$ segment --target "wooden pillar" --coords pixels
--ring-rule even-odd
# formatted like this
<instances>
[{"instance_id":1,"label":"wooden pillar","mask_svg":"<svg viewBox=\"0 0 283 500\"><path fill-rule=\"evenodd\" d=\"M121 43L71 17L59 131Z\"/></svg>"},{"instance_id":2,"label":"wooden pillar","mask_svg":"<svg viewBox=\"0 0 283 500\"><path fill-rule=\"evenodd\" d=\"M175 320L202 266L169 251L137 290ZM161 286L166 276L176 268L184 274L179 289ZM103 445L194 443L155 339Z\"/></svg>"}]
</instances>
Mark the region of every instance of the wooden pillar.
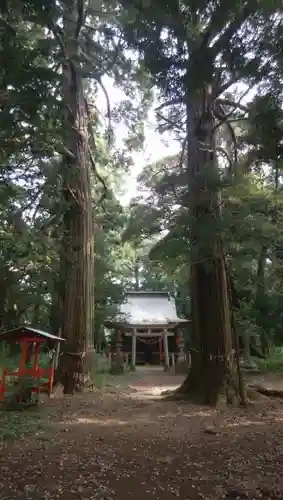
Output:
<instances>
[{"instance_id":1,"label":"wooden pillar","mask_svg":"<svg viewBox=\"0 0 283 500\"><path fill-rule=\"evenodd\" d=\"M162 364L163 358L163 347L162 336L160 336L159 339L159 351L160 365Z\"/></svg>"},{"instance_id":2,"label":"wooden pillar","mask_svg":"<svg viewBox=\"0 0 283 500\"><path fill-rule=\"evenodd\" d=\"M38 371L39 365L39 357L41 345L42 344L38 343L34 346L34 363L33 365L34 371Z\"/></svg>"},{"instance_id":3,"label":"wooden pillar","mask_svg":"<svg viewBox=\"0 0 283 500\"><path fill-rule=\"evenodd\" d=\"M168 337L167 330L165 330L164 333L163 337L164 355L164 369L165 371L169 371L170 369L169 352L168 343Z\"/></svg>"},{"instance_id":4,"label":"wooden pillar","mask_svg":"<svg viewBox=\"0 0 283 500\"><path fill-rule=\"evenodd\" d=\"M136 330L134 330L132 336L132 345L131 362L131 368L134 372L136 368Z\"/></svg>"},{"instance_id":5,"label":"wooden pillar","mask_svg":"<svg viewBox=\"0 0 283 500\"><path fill-rule=\"evenodd\" d=\"M25 368L27 363L27 348L28 346L26 340L22 340L20 341L21 349L21 355L19 367L19 372L24 371Z\"/></svg>"},{"instance_id":6,"label":"wooden pillar","mask_svg":"<svg viewBox=\"0 0 283 500\"><path fill-rule=\"evenodd\" d=\"M117 361L122 359L122 353L121 349L122 345L122 338L121 331L119 330L117 330L116 335L116 355Z\"/></svg>"},{"instance_id":7,"label":"wooden pillar","mask_svg":"<svg viewBox=\"0 0 283 500\"><path fill-rule=\"evenodd\" d=\"M172 367L174 374L175 372L175 352L172 352Z\"/></svg>"},{"instance_id":8,"label":"wooden pillar","mask_svg":"<svg viewBox=\"0 0 283 500\"><path fill-rule=\"evenodd\" d=\"M55 352L54 366L55 370L57 369L58 365L60 352L61 344L60 342L57 342L57 344ZM58 336L61 337L62 335L62 331L61 326L58 330Z\"/></svg>"}]
</instances>

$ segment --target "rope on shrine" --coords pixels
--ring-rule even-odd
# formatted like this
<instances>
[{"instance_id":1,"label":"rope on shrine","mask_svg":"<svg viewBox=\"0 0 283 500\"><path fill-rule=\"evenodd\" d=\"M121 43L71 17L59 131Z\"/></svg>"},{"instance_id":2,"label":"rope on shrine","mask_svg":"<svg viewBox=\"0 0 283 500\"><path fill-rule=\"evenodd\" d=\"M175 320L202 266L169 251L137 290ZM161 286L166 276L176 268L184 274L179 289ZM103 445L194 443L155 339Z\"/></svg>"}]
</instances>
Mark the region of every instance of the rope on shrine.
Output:
<instances>
[{"instance_id":1,"label":"rope on shrine","mask_svg":"<svg viewBox=\"0 0 283 500\"><path fill-rule=\"evenodd\" d=\"M207 352L197 350L193 348L189 348L188 351L190 352L194 352L206 355L210 360L214 359L225 360L225 359L229 360L235 356L236 350L234 349L227 354L221 355L217 355L210 353L205 353Z\"/></svg>"},{"instance_id":2,"label":"rope on shrine","mask_svg":"<svg viewBox=\"0 0 283 500\"><path fill-rule=\"evenodd\" d=\"M145 344L151 345L155 344L159 342L159 339L155 340L154 339L150 339L144 340L146 339L137 336L136 339Z\"/></svg>"}]
</instances>

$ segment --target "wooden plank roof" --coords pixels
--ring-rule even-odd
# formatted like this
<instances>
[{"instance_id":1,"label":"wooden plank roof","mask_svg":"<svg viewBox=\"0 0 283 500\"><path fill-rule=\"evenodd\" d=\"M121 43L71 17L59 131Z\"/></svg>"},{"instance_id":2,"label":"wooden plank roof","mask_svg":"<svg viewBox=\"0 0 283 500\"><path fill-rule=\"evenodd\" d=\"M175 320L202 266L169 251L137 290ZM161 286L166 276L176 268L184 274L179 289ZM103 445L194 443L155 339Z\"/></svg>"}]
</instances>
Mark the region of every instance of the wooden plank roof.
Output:
<instances>
[{"instance_id":1,"label":"wooden plank roof","mask_svg":"<svg viewBox=\"0 0 283 500\"><path fill-rule=\"evenodd\" d=\"M0 340L5 340L7 341L15 339L21 338L28 335L33 336L44 338L47 340L52 340L58 342L64 341L66 340L61 337L59 337L44 331L37 329L34 328L30 326L23 325L16 328L11 329L0 333Z\"/></svg>"},{"instance_id":2,"label":"wooden plank roof","mask_svg":"<svg viewBox=\"0 0 283 500\"><path fill-rule=\"evenodd\" d=\"M124 302L120 306L116 318L110 323L130 326L141 327L176 325L182 323L188 323L190 320L179 318L177 314L175 300L169 292L162 292L130 291L125 294Z\"/></svg>"}]
</instances>

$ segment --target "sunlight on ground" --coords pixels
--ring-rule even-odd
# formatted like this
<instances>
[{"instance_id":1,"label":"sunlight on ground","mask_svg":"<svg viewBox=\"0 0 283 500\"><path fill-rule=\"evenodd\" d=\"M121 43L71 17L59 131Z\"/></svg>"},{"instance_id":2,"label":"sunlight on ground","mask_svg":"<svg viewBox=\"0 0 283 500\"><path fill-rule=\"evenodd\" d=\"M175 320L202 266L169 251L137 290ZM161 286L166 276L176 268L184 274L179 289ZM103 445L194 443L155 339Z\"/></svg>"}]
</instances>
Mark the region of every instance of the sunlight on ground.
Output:
<instances>
[{"instance_id":1,"label":"sunlight on ground","mask_svg":"<svg viewBox=\"0 0 283 500\"><path fill-rule=\"evenodd\" d=\"M139 423L149 425L156 423L157 419L156 417L153 421L151 414L147 413L143 414L135 417L134 422L132 419L130 414L127 420L118 419L114 419L110 417L107 418L106 416L99 418L91 418L79 417L72 420L65 421L60 423L60 425L68 426L84 425L110 426L112 427L117 426L129 426L129 424L135 424ZM172 415L164 415L163 418L172 418Z\"/></svg>"},{"instance_id":2,"label":"sunlight on ground","mask_svg":"<svg viewBox=\"0 0 283 500\"><path fill-rule=\"evenodd\" d=\"M237 421L232 422L234 423L227 423L226 422L225 427L229 428L238 427L261 426L266 425L266 421L264 419L262 420L252 420L244 419L246 420L240 419ZM273 422L276 423L283 422L283 414L281 417L277 416L273 418Z\"/></svg>"},{"instance_id":3,"label":"sunlight on ground","mask_svg":"<svg viewBox=\"0 0 283 500\"><path fill-rule=\"evenodd\" d=\"M128 397L136 399L152 399L158 397L163 397L163 393L167 391L172 391L176 390L179 386L179 382L178 384L170 385L164 385L149 387L148 385L142 386L130 386L130 390L134 391L127 395Z\"/></svg>"},{"instance_id":4,"label":"sunlight on ground","mask_svg":"<svg viewBox=\"0 0 283 500\"><path fill-rule=\"evenodd\" d=\"M191 411L188 413L182 413L183 416L188 418L197 417L195 416L202 417L210 417L215 415L216 414L216 410L213 408L210 410L206 411L200 410L195 411Z\"/></svg>"},{"instance_id":5,"label":"sunlight on ground","mask_svg":"<svg viewBox=\"0 0 283 500\"><path fill-rule=\"evenodd\" d=\"M60 425L65 426L72 425L88 425L113 426L117 425L118 426L124 426L129 424L129 422L125 420L107 418L105 417L99 419L99 418L83 418L78 417L73 420L71 420L60 422Z\"/></svg>"},{"instance_id":6,"label":"sunlight on ground","mask_svg":"<svg viewBox=\"0 0 283 500\"><path fill-rule=\"evenodd\" d=\"M120 425L118 426L128 425L128 421L117 419L107 419L103 418L103 421L102 419L94 418L78 418L72 423L77 424L93 424L106 426L109 425L113 426L114 425Z\"/></svg>"}]
</instances>

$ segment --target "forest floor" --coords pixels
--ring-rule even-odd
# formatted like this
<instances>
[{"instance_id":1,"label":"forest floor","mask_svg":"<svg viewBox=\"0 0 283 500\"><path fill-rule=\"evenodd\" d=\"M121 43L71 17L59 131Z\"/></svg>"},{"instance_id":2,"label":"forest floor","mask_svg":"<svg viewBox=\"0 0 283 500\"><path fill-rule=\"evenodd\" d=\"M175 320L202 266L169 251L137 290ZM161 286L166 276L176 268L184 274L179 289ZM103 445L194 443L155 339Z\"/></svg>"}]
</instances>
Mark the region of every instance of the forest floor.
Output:
<instances>
[{"instance_id":1,"label":"forest floor","mask_svg":"<svg viewBox=\"0 0 283 500\"><path fill-rule=\"evenodd\" d=\"M183 378L148 369L112 379L102 390L73 397L55 398L45 402L36 410L20 414L10 412L0 418L0 472L0 500L20 499L105 500L172 500L178 498L182 500L207 499L283 499L283 403L263 397L245 410L210 409L206 407L198 407L188 403L166 402L161 399L161 392L179 385ZM267 384L283 385L283 376L264 377Z\"/></svg>"}]
</instances>

